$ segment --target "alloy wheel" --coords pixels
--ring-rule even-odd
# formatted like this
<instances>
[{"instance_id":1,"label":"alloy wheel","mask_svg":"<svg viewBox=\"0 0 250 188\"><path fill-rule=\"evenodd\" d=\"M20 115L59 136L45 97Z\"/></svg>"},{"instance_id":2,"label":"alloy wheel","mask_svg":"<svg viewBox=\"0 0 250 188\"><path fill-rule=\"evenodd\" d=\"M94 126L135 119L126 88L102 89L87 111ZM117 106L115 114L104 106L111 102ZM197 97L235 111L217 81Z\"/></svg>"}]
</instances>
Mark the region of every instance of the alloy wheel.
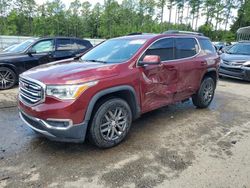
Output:
<instances>
[{"instance_id":1,"label":"alloy wheel","mask_svg":"<svg viewBox=\"0 0 250 188\"><path fill-rule=\"evenodd\" d=\"M203 99L205 103L210 103L213 98L214 90L214 88L213 83L207 81L205 84L203 92Z\"/></svg>"},{"instance_id":2,"label":"alloy wheel","mask_svg":"<svg viewBox=\"0 0 250 188\"><path fill-rule=\"evenodd\" d=\"M0 70L0 89L7 89L11 87L15 84L15 76L11 70L7 68L3 68L1 69Z\"/></svg>"},{"instance_id":3,"label":"alloy wheel","mask_svg":"<svg viewBox=\"0 0 250 188\"><path fill-rule=\"evenodd\" d=\"M125 110L126 109L124 109L120 107L115 107L114 109L110 110L108 110L104 116L102 118L100 127L100 131L102 136L105 140L112 141L119 139L125 131L128 124L128 116Z\"/></svg>"}]
</instances>

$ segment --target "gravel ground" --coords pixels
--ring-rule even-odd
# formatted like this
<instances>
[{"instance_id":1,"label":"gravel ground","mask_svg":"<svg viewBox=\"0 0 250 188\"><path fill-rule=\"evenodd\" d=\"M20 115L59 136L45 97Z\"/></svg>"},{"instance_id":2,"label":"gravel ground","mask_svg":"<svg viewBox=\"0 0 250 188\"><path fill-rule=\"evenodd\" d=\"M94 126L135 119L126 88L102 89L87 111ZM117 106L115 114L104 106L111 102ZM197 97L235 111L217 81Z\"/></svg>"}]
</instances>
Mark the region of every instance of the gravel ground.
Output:
<instances>
[{"instance_id":1,"label":"gravel ground","mask_svg":"<svg viewBox=\"0 0 250 188\"><path fill-rule=\"evenodd\" d=\"M130 133L124 142L115 148L103 150L98 149L88 143L80 144L71 144L51 142L44 138L37 135L25 125L18 116L15 100L17 89L1 92L0 93L0 187L130 187L186 187L190 188L213 187L220 187L245 188L250 187L250 90L249 83L227 79L223 79L219 83L214 101L208 109L200 110L195 108L190 101L183 104L172 105L146 114L133 123Z\"/></svg>"}]
</instances>

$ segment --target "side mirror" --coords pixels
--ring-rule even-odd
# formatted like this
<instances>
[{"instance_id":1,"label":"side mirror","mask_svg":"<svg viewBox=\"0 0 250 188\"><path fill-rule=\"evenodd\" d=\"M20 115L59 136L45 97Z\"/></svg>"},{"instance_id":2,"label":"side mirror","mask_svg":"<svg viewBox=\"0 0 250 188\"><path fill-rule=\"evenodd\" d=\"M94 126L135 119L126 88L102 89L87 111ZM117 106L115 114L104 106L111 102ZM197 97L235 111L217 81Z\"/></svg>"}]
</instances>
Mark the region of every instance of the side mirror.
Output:
<instances>
[{"instance_id":1,"label":"side mirror","mask_svg":"<svg viewBox=\"0 0 250 188\"><path fill-rule=\"evenodd\" d=\"M223 51L223 47L222 45L219 49L219 51Z\"/></svg>"},{"instance_id":2,"label":"side mirror","mask_svg":"<svg viewBox=\"0 0 250 188\"><path fill-rule=\"evenodd\" d=\"M157 65L161 63L161 61L160 56L156 55L146 55L143 60L144 61L140 62L140 65Z\"/></svg>"},{"instance_id":3,"label":"side mirror","mask_svg":"<svg viewBox=\"0 0 250 188\"><path fill-rule=\"evenodd\" d=\"M222 45L217 52L218 52L218 55L220 55L224 53L225 51L224 52L224 47Z\"/></svg>"},{"instance_id":4,"label":"side mirror","mask_svg":"<svg viewBox=\"0 0 250 188\"><path fill-rule=\"evenodd\" d=\"M32 55L32 54L36 54L37 53L33 48L29 48L31 49L28 49L27 54Z\"/></svg>"}]
</instances>

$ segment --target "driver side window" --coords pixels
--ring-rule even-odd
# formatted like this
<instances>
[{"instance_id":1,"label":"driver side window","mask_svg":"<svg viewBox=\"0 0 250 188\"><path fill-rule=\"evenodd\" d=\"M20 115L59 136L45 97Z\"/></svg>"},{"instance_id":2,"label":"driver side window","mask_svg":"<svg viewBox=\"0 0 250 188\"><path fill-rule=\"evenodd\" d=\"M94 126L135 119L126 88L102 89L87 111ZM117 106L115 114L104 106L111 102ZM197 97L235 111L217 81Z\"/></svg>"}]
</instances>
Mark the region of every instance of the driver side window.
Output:
<instances>
[{"instance_id":1,"label":"driver side window","mask_svg":"<svg viewBox=\"0 0 250 188\"><path fill-rule=\"evenodd\" d=\"M45 41L41 41L36 44L32 47L32 51L37 52L35 53L39 53L50 52L54 50L54 44L53 40L43 40Z\"/></svg>"},{"instance_id":2,"label":"driver side window","mask_svg":"<svg viewBox=\"0 0 250 188\"><path fill-rule=\"evenodd\" d=\"M148 55L156 55L160 56L162 62L163 61L174 60L174 39L172 38L165 38L167 39L162 39L152 44L147 50L142 57L141 60L142 61L145 56Z\"/></svg>"}]
</instances>

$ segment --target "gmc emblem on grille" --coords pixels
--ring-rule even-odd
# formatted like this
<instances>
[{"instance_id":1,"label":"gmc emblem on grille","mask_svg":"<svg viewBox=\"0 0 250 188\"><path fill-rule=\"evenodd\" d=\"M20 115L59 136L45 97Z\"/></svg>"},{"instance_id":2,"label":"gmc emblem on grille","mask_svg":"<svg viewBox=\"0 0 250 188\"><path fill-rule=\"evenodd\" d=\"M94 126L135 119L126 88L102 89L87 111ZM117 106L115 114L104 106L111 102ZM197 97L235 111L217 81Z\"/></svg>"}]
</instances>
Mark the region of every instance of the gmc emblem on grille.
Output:
<instances>
[{"instance_id":1,"label":"gmc emblem on grille","mask_svg":"<svg viewBox=\"0 0 250 188\"><path fill-rule=\"evenodd\" d=\"M20 86L25 89L29 89L30 87L28 86L30 85L22 82L20 82Z\"/></svg>"}]
</instances>

